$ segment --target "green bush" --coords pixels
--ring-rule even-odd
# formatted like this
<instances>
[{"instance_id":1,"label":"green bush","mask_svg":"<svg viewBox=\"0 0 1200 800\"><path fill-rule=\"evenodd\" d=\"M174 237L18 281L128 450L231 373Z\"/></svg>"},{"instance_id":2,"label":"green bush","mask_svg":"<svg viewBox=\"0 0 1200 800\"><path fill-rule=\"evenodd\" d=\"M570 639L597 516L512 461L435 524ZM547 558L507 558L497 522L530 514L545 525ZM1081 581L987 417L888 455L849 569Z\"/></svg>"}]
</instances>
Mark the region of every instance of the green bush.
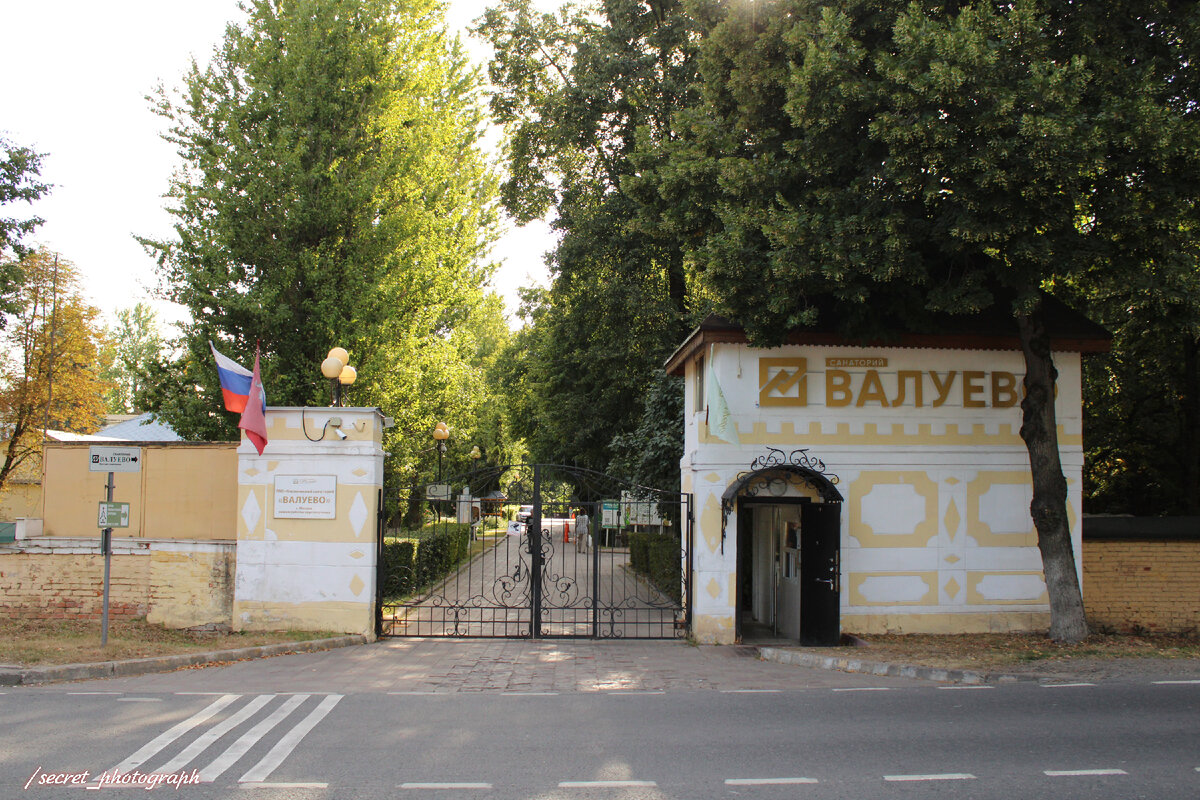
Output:
<instances>
[{"instance_id":1,"label":"green bush","mask_svg":"<svg viewBox=\"0 0 1200 800\"><path fill-rule=\"evenodd\" d=\"M637 573L647 575L649 571L649 551L651 534L640 532L629 532L627 537L630 553L630 566Z\"/></svg>"},{"instance_id":2,"label":"green bush","mask_svg":"<svg viewBox=\"0 0 1200 800\"><path fill-rule=\"evenodd\" d=\"M630 566L637 573L644 576L661 592L677 603L681 601L681 579L680 542L675 536L640 532L632 532L627 535L630 551Z\"/></svg>"},{"instance_id":3,"label":"green bush","mask_svg":"<svg viewBox=\"0 0 1200 800\"><path fill-rule=\"evenodd\" d=\"M414 569L418 587L425 587L441 579L451 572L454 567L468 556L470 549L470 526L466 524L444 523L431 531L426 529L417 545L414 563Z\"/></svg>"},{"instance_id":4,"label":"green bush","mask_svg":"<svg viewBox=\"0 0 1200 800\"><path fill-rule=\"evenodd\" d=\"M415 543L410 540L385 540L381 557L384 576L381 581L381 591L385 600L394 600L411 594L416 587L414 565Z\"/></svg>"},{"instance_id":5,"label":"green bush","mask_svg":"<svg viewBox=\"0 0 1200 800\"><path fill-rule=\"evenodd\" d=\"M404 531L399 539L385 540L382 557L384 576L381 583L384 598L390 600L406 597L442 579L470 555L470 525L443 522L441 525L431 525L415 531Z\"/></svg>"}]
</instances>

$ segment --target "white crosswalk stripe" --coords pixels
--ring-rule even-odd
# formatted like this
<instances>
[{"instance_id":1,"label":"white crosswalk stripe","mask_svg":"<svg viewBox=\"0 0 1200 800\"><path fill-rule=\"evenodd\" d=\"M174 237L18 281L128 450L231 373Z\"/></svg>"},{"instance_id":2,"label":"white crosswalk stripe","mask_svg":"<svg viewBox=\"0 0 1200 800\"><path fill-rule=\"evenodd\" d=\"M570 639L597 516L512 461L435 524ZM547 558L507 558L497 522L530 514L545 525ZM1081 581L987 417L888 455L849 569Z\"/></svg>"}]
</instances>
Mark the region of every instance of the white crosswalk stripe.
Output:
<instances>
[{"instance_id":1,"label":"white crosswalk stripe","mask_svg":"<svg viewBox=\"0 0 1200 800\"><path fill-rule=\"evenodd\" d=\"M236 764L260 741L278 735L277 741L257 763L252 764L240 779L243 784L263 783L287 758L308 733L336 706L343 696L339 694L323 695L313 709L289 729L285 724L291 715L310 701L313 695L299 693L281 697L273 693L245 698L237 694L223 695L198 712L160 734L115 767L103 773L125 775L136 770L146 774L165 775L197 771L201 782L213 782ZM247 725L253 725L206 764L203 759L206 753ZM182 747L172 758L157 764L173 747ZM255 721L262 713L267 716Z\"/></svg>"}]
</instances>

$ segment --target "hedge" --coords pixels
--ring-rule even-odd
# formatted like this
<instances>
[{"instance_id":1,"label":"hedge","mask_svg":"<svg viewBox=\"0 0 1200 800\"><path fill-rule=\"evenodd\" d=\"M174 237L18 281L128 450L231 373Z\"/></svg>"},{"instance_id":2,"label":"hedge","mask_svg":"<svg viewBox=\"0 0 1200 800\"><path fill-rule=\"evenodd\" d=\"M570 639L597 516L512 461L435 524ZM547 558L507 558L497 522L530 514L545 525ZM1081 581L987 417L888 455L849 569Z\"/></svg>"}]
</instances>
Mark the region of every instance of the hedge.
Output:
<instances>
[{"instance_id":1,"label":"hedge","mask_svg":"<svg viewBox=\"0 0 1200 800\"><path fill-rule=\"evenodd\" d=\"M627 535L630 553L630 566L637 573L646 577L653 586L677 603L681 602L681 582L682 578L680 544L678 539L670 535L636 532L632 532Z\"/></svg>"},{"instance_id":2,"label":"hedge","mask_svg":"<svg viewBox=\"0 0 1200 800\"><path fill-rule=\"evenodd\" d=\"M408 596L442 579L470 555L470 524L444 523L435 529L401 533L406 537L389 541L385 540L382 557L385 578L382 583L383 594L387 600Z\"/></svg>"}]
</instances>

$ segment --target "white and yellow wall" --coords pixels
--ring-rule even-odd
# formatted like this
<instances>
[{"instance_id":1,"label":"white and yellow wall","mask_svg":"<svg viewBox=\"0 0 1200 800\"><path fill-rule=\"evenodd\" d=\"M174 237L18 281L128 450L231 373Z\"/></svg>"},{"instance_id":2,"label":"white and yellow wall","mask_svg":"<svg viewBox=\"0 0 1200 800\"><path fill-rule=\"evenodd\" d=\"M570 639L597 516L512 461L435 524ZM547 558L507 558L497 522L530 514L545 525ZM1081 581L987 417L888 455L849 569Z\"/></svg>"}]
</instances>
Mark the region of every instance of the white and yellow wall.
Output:
<instances>
[{"instance_id":1,"label":"white and yellow wall","mask_svg":"<svg viewBox=\"0 0 1200 800\"><path fill-rule=\"evenodd\" d=\"M800 344L761 350L738 341L694 341L670 369L686 378L685 449L681 463L683 491L693 493L697 513L691 576L693 632L703 642L734 641L737 583L736 506L722 519L721 495L772 448L785 454L801 449L822 462L841 495L840 619L842 632L971 632L1039 629L1048 625L1048 600L1030 512L1031 484L1027 451L1019 433L1023 360L1019 351L913 347L861 347ZM1056 414L1075 553L1080 554L1082 442L1080 353L1054 352L1059 375ZM791 485L786 495L816 495L811 489Z\"/></svg>"},{"instance_id":2,"label":"white and yellow wall","mask_svg":"<svg viewBox=\"0 0 1200 800\"><path fill-rule=\"evenodd\" d=\"M374 637L376 590L376 523L383 472L382 433L385 419L376 408L268 408L268 445L261 457L245 438L238 449L237 560L232 622L235 630L302 629L359 633ZM312 518L296 517L295 503L289 511L279 480L318 477L321 487L334 487L327 514L312 502ZM285 496L295 500L294 490Z\"/></svg>"}]
</instances>

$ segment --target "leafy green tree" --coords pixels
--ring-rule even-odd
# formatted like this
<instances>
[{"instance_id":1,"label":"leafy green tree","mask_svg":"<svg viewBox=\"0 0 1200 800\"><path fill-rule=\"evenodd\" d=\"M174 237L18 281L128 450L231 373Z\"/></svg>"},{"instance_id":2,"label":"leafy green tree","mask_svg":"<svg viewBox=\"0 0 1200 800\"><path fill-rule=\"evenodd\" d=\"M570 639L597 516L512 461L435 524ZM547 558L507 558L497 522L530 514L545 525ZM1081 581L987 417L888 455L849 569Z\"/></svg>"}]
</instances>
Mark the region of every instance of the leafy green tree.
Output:
<instances>
[{"instance_id":1,"label":"leafy green tree","mask_svg":"<svg viewBox=\"0 0 1200 800\"><path fill-rule=\"evenodd\" d=\"M478 78L459 44L443 32L442 6L432 0L256 0L246 4L246 20L229 27L207 66L193 65L178 96L160 90L156 110L170 124L165 138L176 145L184 166L170 184L175 237L143 242L159 259L164 293L191 311L178 344L179 357L155 368L145 399L185 438L234 438L236 418L221 412L220 391L207 343L248 365L259 342L268 402L280 405L325 404L328 389L317 368L332 346L346 347L359 373L352 401L429 419L447 412L445 391L464 368L448 336L480 304L491 269L484 256L494 236L496 182L480 149L482 125Z\"/></svg>"},{"instance_id":2,"label":"leafy green tree","mask_svg":"<svg viewBox=\"0 0 1200 800\"><path fill-rule=\"evenodd\" d=\"M660 370L655 376L646 394L643 416L633 432L616 436L611 446L615 453L612 468L615 473L639 485L668 492L678 492L680 484L680 461L683 455L684 396L682 382Z\"/></svg>"},{"instance_id":3,"label":"leafy green tree","mask_svg":"<svg viewBox=\"0 0 1200 800\"><path fill-rule=\"evenodd\" d=\"M75 266L41 248L26 254L19 266L24 279L14 301L15 310L9 313L3 339L6 356L0 378L0 417L3 421L4 443L0 447L0 491L13 475L40 465L41 450L46 428L87 434L96 431L104 415L103 396L107 386L99 374L96 348L101 336L97 310L85 301Z\"/></svg>"},{"instance_id":4,"label":"leafy green tree","mask_svg":"<svg viewBox=\"0 0 1200 800\"><path fill-rule=\"evenodd\" d=\"M40 181L43 155L30 148L17 145L0 135L0 311L13 312L18 310L20 301L13 297L23 279L20 269L20 260L32 252L21 240L33 232L44 221L38 216L8 216L12 203L32 203L48 193L50 185Z\"/></svg>"},{"instance_id":5,"label":"leafy green tree","mask_svg":"<svg viewBox=\"0 0 1200 800\"><path fill-rule=\"evenodd\" d=\"M1115 334L1111 353L1084 360L1084 512L1142 515L1200 515L1200 270L1182 265L1149 264L1119 285L1083 285L1076 287L1079 303Z\"/></svg>"},{"instance_id":6,"label":"leafy green tree","mask_svg":"<svg viewBox=\"0 0 1200 800\"><path fill-rule=\"evenodd\" d=\"M844 323L862 330L874 320L914 326L931 312L971 313L1001 303L1011 310L1026 362L1022 429L1034 477L1032 512L1051 601L1051 637L1074 642L1087 634L1067 522L1065 481L1059 461L1053 403L1055 371L1042 312L1041 289L1055 276L1084 276L1102 267L1121 273L1138 269L1151 249L1171 259L1193 214L1194 192L1182 188L1197 166L1194 81L1195 6L1129 1L1103 7L1060 2L969 3L831 2L781 0L726 7L698 1L696 17L715 16L699 55L703 102L687 113L687 136L657 176L661 194L679 208L674 230L689 244L706 281L757 344L775 344L787 329L814 321L817 297L834 297L848 310ZM1134 256L1122 249L1138 218L1155 231ZM1150 202L1160 182L1167 190Z\"/></svg>"},{"instance_id":7,"label":"leafy green tree","mask_svg":"<svg viewBox=\"0 0 1200 800\"><path fill-rule=\"evenodd\" d=\"M39 180L43 155L30 148L17 145L4 137L0 137L0 207L7 211L6 207L15 202L32 203L48 192L51 186ZM20 242L23 237L32 233L43 221L39 216L24 218L0 216L0 257L9 265L11 258L21 258L30 251Z\"/></svg>"},{"instance_id":8,"label":"leafy green tree","mask_svg":"<svg viewBox=\"0 0 1200 800\"><path fill-rule=\"evenodd\" d=\"M508 176L502 187L503 204L518 221L537 220L553 208L560 241L549 261L554 283L530 323L534 328L515 344L524 358L519 405L528 416L529 445L536 460L569 462L602 471L613 457L612 438L637 426L650 377L686 333L690 304L683 250L675 237L661 232L662 201L653 191L632 191L639 168L633 157L653 158L656 144L673 137L672 111L689 97L695 47L692 28L676 0L609 0L591 5L566 5L556 14L534 12L530 0L507 0L487 12L477 30L491 42L496 54L490 68L493 115L507 130Z\"/></svg>"},{"instance_id":9,"label":"leafy green tree","mask_svg":"<svg viewBox=\"0 0 1200 800\"><path fill-rule=\"evenodd\" d=\"M147 304L139 302L134 307L117 310L115 327L105 330L100 350L101 377L110 387L105 396L106 411L112 414L138 413L138 396L147 389L146 381L152 365L162 357L165 343L157 321L157 315Z\"/></svg>"}]
</instances>

